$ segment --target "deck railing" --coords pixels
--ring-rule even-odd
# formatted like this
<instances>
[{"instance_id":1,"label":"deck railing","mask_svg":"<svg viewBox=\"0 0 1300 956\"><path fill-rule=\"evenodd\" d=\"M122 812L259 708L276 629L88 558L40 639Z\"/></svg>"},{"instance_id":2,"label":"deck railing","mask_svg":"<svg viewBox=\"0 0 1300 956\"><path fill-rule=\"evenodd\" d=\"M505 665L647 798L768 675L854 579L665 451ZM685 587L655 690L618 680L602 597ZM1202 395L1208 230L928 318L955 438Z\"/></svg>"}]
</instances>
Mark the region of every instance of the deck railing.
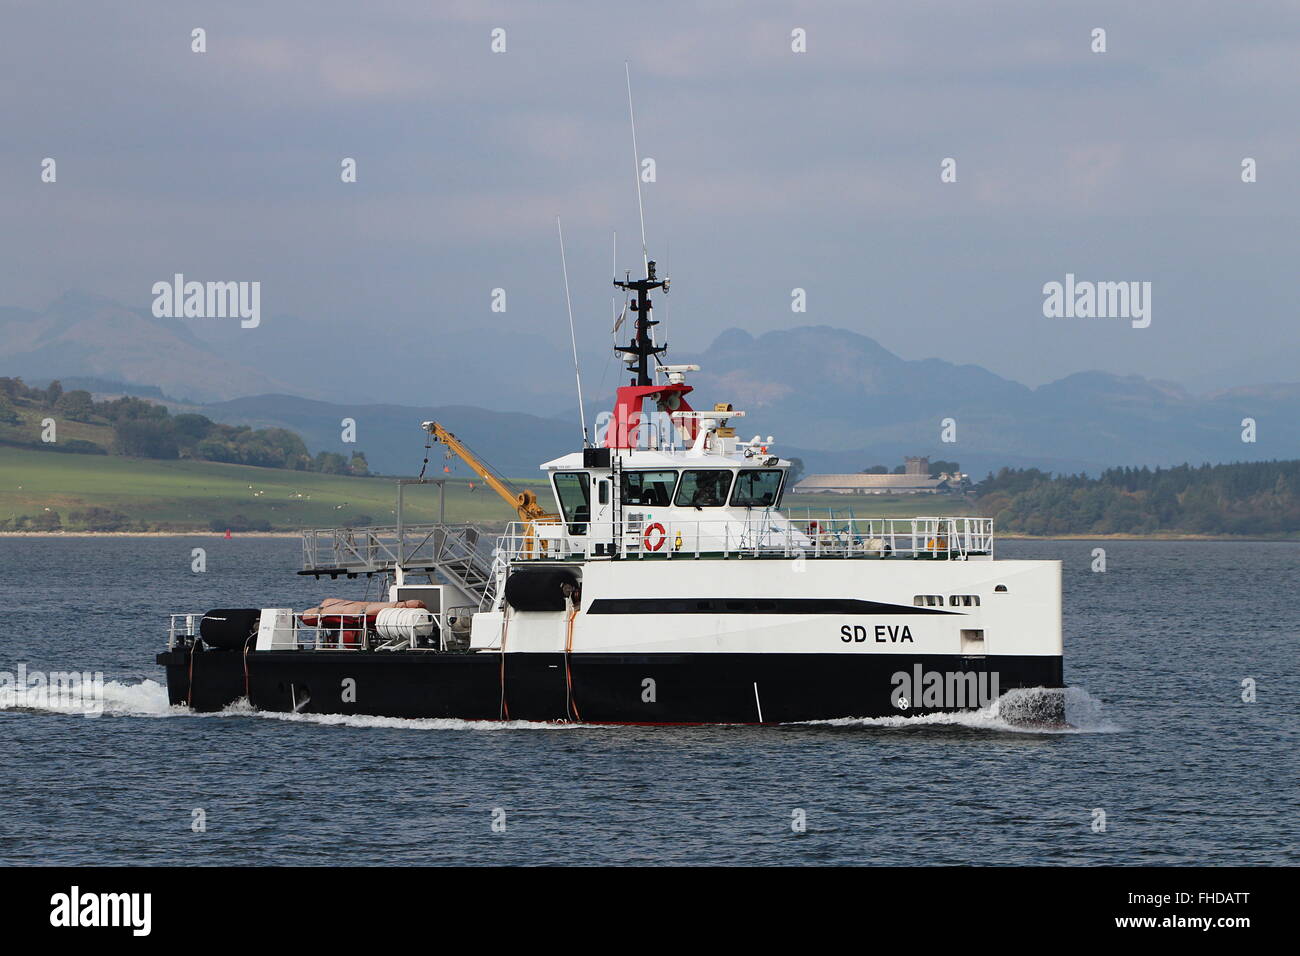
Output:
<instances>
[{"instance_id":1,"label":"deck railing","mask_svg":"<svg viewBox=\"0 0 1300 956\"><path fill-rule=\"evenodd\" d=\"M182 638L196 638L200 632L200 623L205 615L201 612L197 613L170 613L167 647L171 651Z\"/></svg>"},{"instance_id":2,"label":"deck railing","mask_svg":"<svg viewBox=\"0 0 1300 956\"><path fill-rule=\"evenodd\" d=\"M302 532L303 573L335 576L339 574L372 574L392 571L400 564L405 570L434 569L474 598L481 598L491 579L491 557L481 551L481 532L477 526L470 524L419 524L415 525L352 528L311 529Z\"/></svg>"},{"instance_id":3,"label":"deck railing","mask_svg":"<svg viewBox=\"0 0 1300 956\"><path fill-rule=\"evenodd\" d=\"M400 526L312 529L302 531L303 570L328 572L335 569L361 572L390 570L400 562L407 566L432 564L443 558L449 544L460 544L467 531L478 532L474 525L428 524Z\"/></svg>"},{"instance_id":4,"label":"deck railing","mask_svg":"<svg viewBox=\"0 0 1300 956\"><path fill-rule=\"evenodd\" d=\"M362 613L347 613L315 615L310 624L301 612L292 612L284 625L272 628L270 650L336 650L351 651L420 649L431 650L435 648L418 646L419 626L431 624L438 637L437 649L445 651L455 638L448 629L445 615L427 609L420 620L401 625L386 624L381 634L373 619ZM199 625L205 615L201 613L172 613L168 630L168 650L172 650L183 640L197 640L200 636ZM260 633L250 636L250 647L254 637L260 637Z\"/></svg>"},{"instance_id":5,"label":"deck railing","mask_svg":"<svg viewBox=\"0 0 1300 956\"><path fill-rule=\"evenodd\" d=\"M499 540L499 552L512 561L593 559L615 553L626 559L680 559L750 557L963 559L972 555L991 555L993 551L992 519L973 517L852 518L796 521L768 513L747 521L722 519L704 520L629 521L618 527L609 524L512 522Z\"/></svg>"}]
</instances>

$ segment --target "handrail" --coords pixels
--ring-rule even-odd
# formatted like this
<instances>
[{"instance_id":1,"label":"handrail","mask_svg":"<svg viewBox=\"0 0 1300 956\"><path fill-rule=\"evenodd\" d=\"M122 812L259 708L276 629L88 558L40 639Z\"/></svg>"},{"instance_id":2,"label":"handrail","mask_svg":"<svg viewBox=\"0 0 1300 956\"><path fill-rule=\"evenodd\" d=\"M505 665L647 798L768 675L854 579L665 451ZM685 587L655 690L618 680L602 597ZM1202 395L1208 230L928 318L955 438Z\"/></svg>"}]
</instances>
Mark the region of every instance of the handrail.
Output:
<instances>
[{"instance_id":1,"label":"handrail","mask_svg":"<svg viewBox=\"0 0 1300 956\"><path fill-rule=\"evenodd\" d=\"M408 624L411 632L404 638L379 637L378 625L363 612L314 614L315 623L307 623L304 612L292 612L288 639L282 642L279 636L272 639L272 649L364 651L391 650L404 641L413 648L417 636L414 625ZM172 651L181 639L199 639L199 623L205 614L183 612L170 614L167 649ZM446 615L426 608L423 613L426 621L432 623L439 638L438 649L446 652L451 635L446 623ZM388 628L403 626L388 624Z\"/></svg>"},{"instance_id":2,"label":"handrail","mask_svg":"<svg viewBox=\"0 0 1300 956\"><path fill-rule=\"evenodd\" d=\"M608 555L611 543L622 559L670 559L718 557L897 558L962 560L971 555L993 555L993 519L980 517L838 518L825 522L819 520L793 521L780 514L765 512L761 517L744 519L679 520L663 519L649 523L584 523L582 535L573 533L569 524L559 523L542 528L531 522L512 522L498 542L498 551L512 561L553 560L581 560Z\"/></svg>"},{"instance_id":3,"label":"handrail","mask_svg":"<svg viewBox=\"0 0 1300 956\"><path fill-rule=\"evenodd\" d=\"M478 553L474 547L481 530L477 525L467 524L437 524L351 528L306 529L302 532L303 566L304 571L355 570L392 570L399 562L399 541L401 562L404 566L416 566L449 559L448 552L462 551L456 557Z\"/></svg>"},{"instance_id":4,"label":"handrail","mask_svg":"<svg viewBox=\"0 0 1300 956\"><path fill-rule=\"evenodd\" d=\"M477 525L467 524L426 524L353 528L308 529L302 532L303 568L305 573L328 574L372 574L396 570L399 565L405 569L433 569L471 596L481 598L492 574L490 558L479 550L482 531Z\"/></svg>"},{"instance_id":5,"label":"handrail","mask_svg":"<svg viewBox=\"0 0 1300 956\"><path fill-rule=\"evenodd\" d=\"M201 613L182 613L170 613L167 648L170 652L176 645L179 638L197 638L200 633L200 623L205 615Z\"/></svg>"},{"instance_id":6,"label":"handrail","mask_svg":"<svg viewBox=\"0 0 1300 956\"><path fill-rule=\"evenodd\" d=\"M397 566L399 555L398 543L401 542L401 557L404 564L411 565L430 560L431 554L445 540L454 539L469 530L478 531L473 524L436 524L416 524L380 526L307 529L302 532L303 570L332 569L385 570Z\"/></svg>"}]
</instances>

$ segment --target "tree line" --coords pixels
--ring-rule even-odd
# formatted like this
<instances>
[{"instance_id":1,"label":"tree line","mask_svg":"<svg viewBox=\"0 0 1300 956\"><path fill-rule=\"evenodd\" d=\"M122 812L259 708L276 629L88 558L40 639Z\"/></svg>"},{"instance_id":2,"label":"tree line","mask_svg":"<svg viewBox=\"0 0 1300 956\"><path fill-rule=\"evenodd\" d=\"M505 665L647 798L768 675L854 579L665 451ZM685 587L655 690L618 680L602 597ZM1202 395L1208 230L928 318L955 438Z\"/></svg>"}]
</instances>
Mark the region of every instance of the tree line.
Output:
<instances>
[{"instance_id":1,"label":"tree line","mask_svg":"<svg viewBox=\"0 0 1300 956\"><path fill-rule=\"evenodd\" d=\"M1293 534L1300 530L1300 460L1193 465L1185 464L1169 468L1127 467L1108 469L1095 478L1080 474L1058 476L1036 469L1002 469L974 486L979 513L993 516L998 529L1032 534L1113 533L1149 534L1157 531L1205 534Z\"/></svg>"},{"instance_id":2,"label":"tree line","mask_svg":"<svg viewBox=\"0 0 1300 956\"><path fill-rule=\"evenodd\" d=\"M937 478L944 474L954 475L960 473L960 465L954 461L936 460L929 463L929 477ZM906 473L906 465L898 465L892 468L885 465L877 464L859 470L860 474L883 475L891 474L902 475Z\"/></svg>"},{"instance_id":3,"label":"tree line","mask_svg":"<svg viewBox=\"0 0 1300 956\"><path fill-rule=\"evenodd\" d=\"M0 378L0 424L20 424L19 406L26 405L50 411L67 421L110 426L114 436L109 450L80 438L50 446L64 445L65 450L115 454L130 457L172 460L181 458L344 475L369 475L365 454L359 450L347 457L333 452L321 452L312 457L301 437L289 429L226 425L215 422L202 414L186 413L172 415L166 407L131 396L96 402L87 390L64 390L57 379L43 389L27 385L19 378Z\"/></svg>"}]
</instances>

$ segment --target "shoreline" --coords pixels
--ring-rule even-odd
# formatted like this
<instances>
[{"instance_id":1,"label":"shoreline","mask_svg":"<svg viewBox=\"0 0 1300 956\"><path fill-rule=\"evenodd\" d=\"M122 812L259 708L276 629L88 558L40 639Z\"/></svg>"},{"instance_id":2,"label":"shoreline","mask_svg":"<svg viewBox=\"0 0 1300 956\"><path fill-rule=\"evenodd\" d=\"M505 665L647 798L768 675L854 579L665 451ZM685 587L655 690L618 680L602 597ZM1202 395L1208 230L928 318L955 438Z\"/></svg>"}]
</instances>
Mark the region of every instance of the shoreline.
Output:
<instances>
[{"instance_id":1,"label":"shoreline","mask_svg":"<svg viewBox=\"0 0 1300 956\"><path fill-rule=\"evenodd\" d=\"M1008 532L995 534L996 539L1017 540L1144 541L1217 541L1256 542L1300 542L1300 536L1295 534L1270 536L1231 535L1216 535L1172 532L1147 535L1124 533L1094 534L1083 533L1051 535L1036 535ZM226 540L224 532L189 530L101 532L93 531L0 531L0 538L142 538L165 537L199 537ZM231 532L231 540L238 538L299 538L303 531ZM500 533L489 527L488 531Z\"/></svg>"},{"instance_id":2,"label":"shoreline","mask_svg":"<svg viewBox=\"0 0 1300 956\"><path fill-rule=\"evenodd\" d=\"M225 540L225 532L185 530L164 531L99 532L95 531L0 531L0 538L138 538L161 537L205 537ZM270 532L231 532L231 540L238 538L299 538L303 532L283 531Z\"/></svg>"},{"instance_id":3,"label":"shoreline","mask_svg":"<svg viewBox=\"0 0 1300 956\"><path fill-rule=\"evenodd\" d=\"M1146 535L1127 533L1070 533L1055 535L1033 535L1011 532L1000 533L994 532L995 539L1010 540L1037 540L1126 541L1179 541L1300 542L1300 534L1295 533L1269 536L1251 535L1234 535L1226 534L1218 535L1170 532Z\"/></svg>"}]
</instances>

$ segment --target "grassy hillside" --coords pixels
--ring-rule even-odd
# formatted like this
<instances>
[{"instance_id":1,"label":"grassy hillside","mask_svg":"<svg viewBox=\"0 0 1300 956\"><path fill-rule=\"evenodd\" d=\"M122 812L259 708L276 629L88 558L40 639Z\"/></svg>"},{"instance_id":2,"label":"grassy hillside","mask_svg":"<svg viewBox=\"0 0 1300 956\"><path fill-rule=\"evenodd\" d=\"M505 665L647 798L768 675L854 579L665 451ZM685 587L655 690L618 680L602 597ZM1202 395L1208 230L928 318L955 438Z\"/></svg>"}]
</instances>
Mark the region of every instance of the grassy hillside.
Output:
<instances>
[{"instance_id":1,"label":"grassy hillside","mask_svg":"<svg viewBox=\"0 0 1300 956\"><path fill-rule=\"evenodd\" d=\"M135 459L113 456L81 455L0 446L0 528L22 515L36 518L58 512L63 527L74 531L79 524L71 516L90 508L108 509L130 518L130 530L209 530L212 522L229 523L237 516L281 530L359 523L388 524L394 520L396 487L391 479L332 476L315 473L205 462ZM466 480L449 480L447 488L447 520L499 523L512 519L514 512L480 483L471 493ZM436 488L407 488L406 521L430 521L437 518L438 496Z\"/></svg>"},{"instance_id":2,"label":"grassy hillside","mask_svg":"<svg viewBox=\"0 0 1300 956\"><path fill-rule=\"evenodd\" d=\"M106 453L112 448L114 435L112 425L100 417L88 422L73 421L47 408L40 408L29 402L20 400L9 407L19 420L15 422L0 421L0 445L17 445L48 449L41 440L42 420L48 417L56 419L58 443L62 445L75 441L89 442L98 446Z\"/></svg>"}]
</instances>

